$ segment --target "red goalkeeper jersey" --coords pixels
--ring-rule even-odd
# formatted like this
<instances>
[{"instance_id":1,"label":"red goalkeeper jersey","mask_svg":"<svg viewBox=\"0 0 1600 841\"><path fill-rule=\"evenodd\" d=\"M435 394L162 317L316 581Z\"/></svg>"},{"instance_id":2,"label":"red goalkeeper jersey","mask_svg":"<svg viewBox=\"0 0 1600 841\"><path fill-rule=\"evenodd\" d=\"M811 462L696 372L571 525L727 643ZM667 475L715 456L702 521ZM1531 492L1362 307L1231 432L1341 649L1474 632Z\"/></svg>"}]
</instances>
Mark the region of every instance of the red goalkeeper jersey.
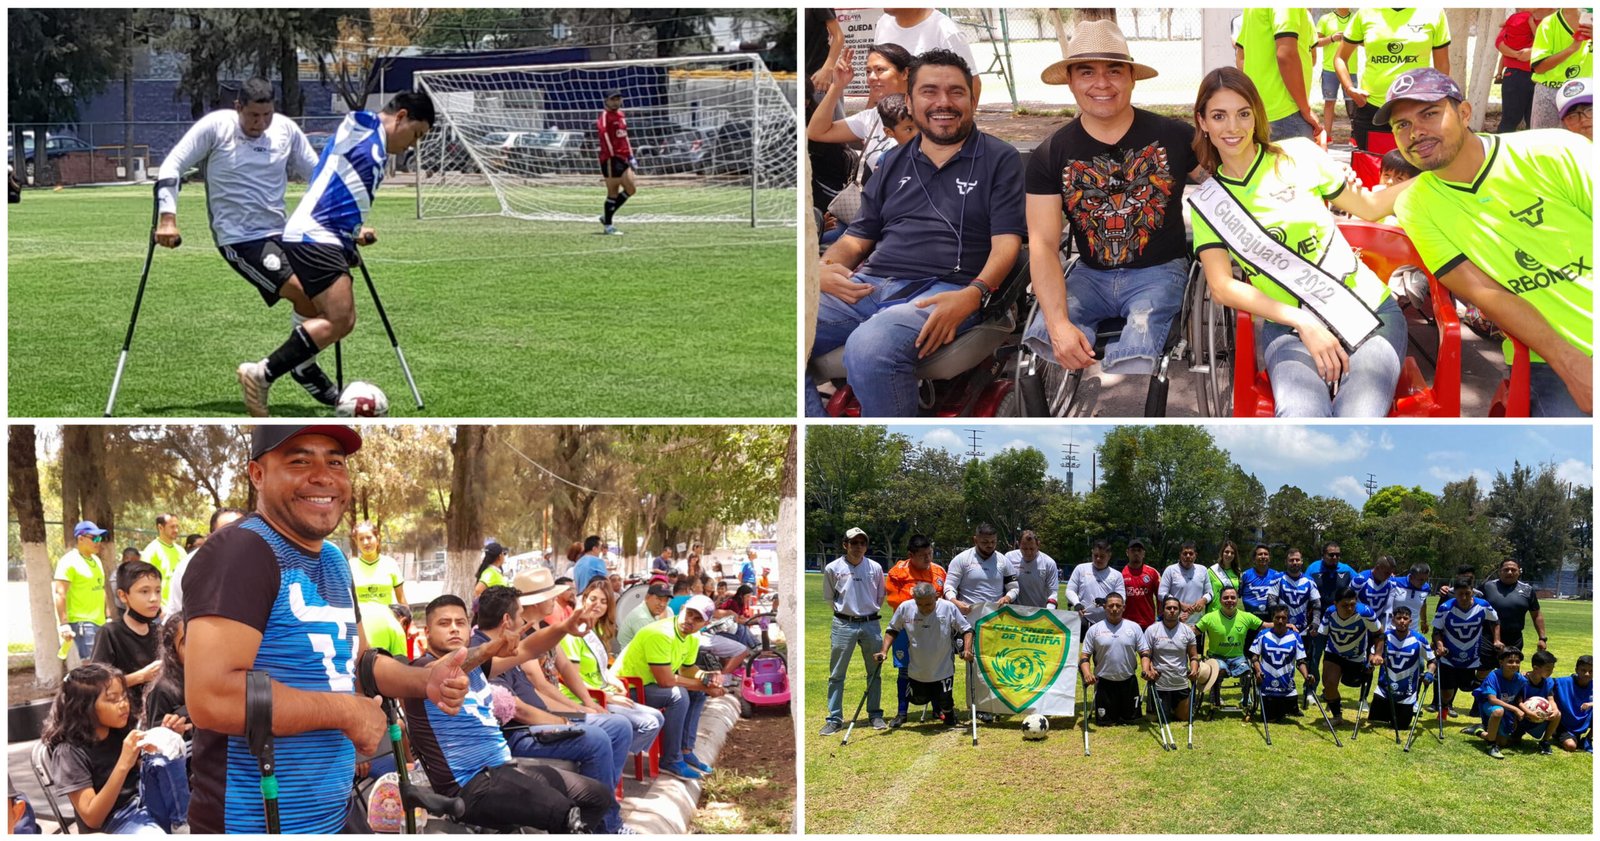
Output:
<instances>
[{"instance_id":1,"label":"red goalkeeper jersey","mask_svg":"<svg viewBox=\"0 0 1600 841\"><path fill-rule=\"evenodd\" d=\"M602 163L614 157L628 159L632 157L630 144L627 135L625 116L621 110L616 111L602 110L597 123L599 138L599 159Z\"/></svg>"}]
</instances>

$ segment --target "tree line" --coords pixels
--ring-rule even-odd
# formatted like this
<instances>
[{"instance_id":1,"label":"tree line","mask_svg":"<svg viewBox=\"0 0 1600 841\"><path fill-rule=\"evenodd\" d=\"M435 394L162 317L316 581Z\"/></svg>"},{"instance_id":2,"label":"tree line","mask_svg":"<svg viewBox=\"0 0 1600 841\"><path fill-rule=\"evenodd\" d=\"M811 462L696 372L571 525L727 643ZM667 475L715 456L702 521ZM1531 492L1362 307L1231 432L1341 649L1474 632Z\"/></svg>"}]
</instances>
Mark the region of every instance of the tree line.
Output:
<instances>
[{"instance_id":1,"label":"tree line","mask_svg":"<svg viewBox=\"0 0 1600 841\"><path fill-rule=\"evenodd\" d=\"M1386 553L1405 566L1420 561L1449 573L1459 564L1471 564L1484 574L1506 556L1517 557L1530 581L1574 565L1581 580L1590 578L1592 559L1592 488L1561 481L1552 465L1514 465L1510 472L1498 472L1487 489L1474 477L1447 483L1438 494L1401 484L1380 488L1358 508L1339 498L1314 494L1288 483L1269 494L1260 481L1233 462L1204 428L1190 425L1116 426L1096 449L1099 479L1091 490L1082 471L1071 494L1061 479L1047 475L1048 459L1039 449L1006 449L985 459L964 459L876 426L811 427L806 448L806 551L837 554L845 529L858 525L869 532L874 556L900 559L913 532L930 536L938 557L948 558L970 546L974 526L986 521L998 528L1002 550L1013 549L1022 529L1035 530L1045 551L1066 567L1087 560L1090 543L1103 538L1115 543L1115 558L1135 535L1147 541L1151 562L1161 566L1175 559L1180 543L1195 540L1204 559L1214 559L1224 539L1246 547L1259 541L1273 546L1276 565L1291 546L1314 558L1327 541L1340 543L1344 561L1361 570Z\"/></svg>"}]
</instances>

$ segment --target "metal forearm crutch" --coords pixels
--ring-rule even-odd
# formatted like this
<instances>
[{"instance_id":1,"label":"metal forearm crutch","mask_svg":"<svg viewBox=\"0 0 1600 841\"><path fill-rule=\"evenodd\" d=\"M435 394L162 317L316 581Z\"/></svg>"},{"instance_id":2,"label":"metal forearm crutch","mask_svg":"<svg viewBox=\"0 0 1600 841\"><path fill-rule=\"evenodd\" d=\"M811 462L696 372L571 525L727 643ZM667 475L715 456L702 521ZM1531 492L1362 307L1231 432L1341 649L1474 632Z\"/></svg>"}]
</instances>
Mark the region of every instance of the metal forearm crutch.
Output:
<instances>
[{"instance_id":1,"label":"metal forearm crutch","mask_svg":"<svg viewBox=\"0 0 1600 841\"><path fill-rule=\"evenodd\" d=\"M357 254L357 265L362 275L401 367L418 409L424 409L423 401L414 379L412 372L397 339L395 332L378 295L375 285L358 249Z\"/></svg>"},{"instance_id":2,"label":"metal forearm crutch","mask_svg":"<svg viewBox=\"0 0 1600 841\"><path fill-rule=\"evenodd\" d=\"M177 187L177 179L165 179L156 182L152 199L152 219L148 240L147 251L128 327L115 369L113 381L104 414L107 418L112 415L136 326L137 320L153 259L153 255L156 244L155 232L159 219L159 203L157 198L162 187L167 186ZM181 245L181 236L175 240L174 247Z\"/></svg>"}]
</instances>

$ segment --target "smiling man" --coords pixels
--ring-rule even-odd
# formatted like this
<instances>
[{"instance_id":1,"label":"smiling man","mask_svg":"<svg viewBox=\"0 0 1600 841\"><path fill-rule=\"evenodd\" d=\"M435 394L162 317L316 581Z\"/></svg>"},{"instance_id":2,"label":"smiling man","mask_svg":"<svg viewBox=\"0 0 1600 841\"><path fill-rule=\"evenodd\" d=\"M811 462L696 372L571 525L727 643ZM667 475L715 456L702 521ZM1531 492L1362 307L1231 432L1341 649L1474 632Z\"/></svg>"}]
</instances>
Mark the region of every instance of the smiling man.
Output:
<instances>
[{"instance_id":1,"label":"smiling man","mask_svg":"<svg viewBox=\"0 0 1600 841\"><path fill-rule=\"evenodd\" d=\"M1446 287L1533 350L1530 408L1532 416L1589 416L1592 412L1593 296L1592 143L1564 129L1533 130L1502 135L1475 135L1468 126L1473 113L1459 86L1448 76L1431 68L1402 73L1389 89L1388 100L1377 113L1376 124L1391 126L1400 152L1423 173L1397 202L1396 213L1427 267ZM1503 351L1509 365L1513 355L1509 338Z\"/></svg>"},{"instance_id":2,"label":"smiling man","mask_svg":"<svg viewBox=\"0 0 1600 841\"><path fill-rule=\"evenodd\" d=\"M469 684L461 669L466 652L447 657L427 669L407 666L367 648L359 629L350 566L341 551L325 538L337 528L350 502L351 484L347 459L362 446L360 437L350 426L261 426L252 431L248 477L257 494L256 512L217 532L200 547L184 574L187 623L186 695L195 731L191 763L194 788L189 820L194 833L263 833L266 829L258 766L245 739L247 675L260 671L269 677L281 830L287 833L337 833L345 830L356 755L377 753L386 730L385 716L371 690L396 698L427 698L450 715L459 710Z\"/></svg>"},{"instance_id":3,"label":"smiling man","mask_svg":"<svg viewBox=\"0 0 1600 841\"><path fill-rule=\"evenodd\" d=\"M965 60L947 50L933 49L915 58L908 72L908 97L920 140L886 153L862 194L861 214L821 258L822 294L813 354L821 355L843 346L847 379L859 401L862 416L915 416L919 406L916 368L919 362L979 323L981 311L1012 270L1024 232L1020 155L1011 145L975 129L973 75ZM808 385L806 393L808 415L824 414L818 393Z\"/></svg>"}]
</instances>

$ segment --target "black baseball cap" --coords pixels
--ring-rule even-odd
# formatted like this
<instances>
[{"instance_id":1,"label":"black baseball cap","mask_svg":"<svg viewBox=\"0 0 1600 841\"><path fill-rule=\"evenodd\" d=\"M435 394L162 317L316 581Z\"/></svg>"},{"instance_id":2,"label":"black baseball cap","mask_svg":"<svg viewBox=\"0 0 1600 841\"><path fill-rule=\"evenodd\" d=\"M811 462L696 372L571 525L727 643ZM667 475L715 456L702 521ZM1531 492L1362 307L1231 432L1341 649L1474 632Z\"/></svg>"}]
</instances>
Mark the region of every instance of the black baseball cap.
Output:
<instances>
[{"instance_id":1,"label":"black baseball cap","mask_svg":"<svg viewBox=\"0 0 1600 841\"><path fill-rule=\"evenodd\" d=\"M303 435L324 435L334 438L344 449L346 455L351 455L361 448L362 440L359 434L351 427L342 424L297 426L289 425L266 425L254 427L251 434L251 461L256 460L293 438Z\"/></svg>"},{"instance_id":2,"label":"black baseball cap","mask_svg":"<svg viewBox=\"0 0 1600 841\"><path fill-rule=\"evenodd\" d=\"M624 96L623 92L619 89L611 89L606 92L605 99L620 98Z\"/></svg>"},{"instance_id":3,"label":"black baseball cap","mask_svg":"<svg viewBox=\"0 0 1600 841\"><path fill-rule=\"evenodd\" d=\"M1447 98L1460 102L1465 99L1461 89L1449 75L1431 67L1404 72L1388 88L1386 101L1376 114L1372 123L1377 126L1388 126L1393 105L1400 101L1410 100L1424 102L1433 102Z\"/></svg>"},{"instance_id":4,"label":"black baseball cap","mask_svg":"<svg viewBox=\"0 0 1600 841\"><path fill-rule=\"evenodd\" d=\"M1128 543L1129 548L1137 547L1142 548L1146 548L1146 545L1142 538L1134 537Z\"/></svg>"}]
</instances>

